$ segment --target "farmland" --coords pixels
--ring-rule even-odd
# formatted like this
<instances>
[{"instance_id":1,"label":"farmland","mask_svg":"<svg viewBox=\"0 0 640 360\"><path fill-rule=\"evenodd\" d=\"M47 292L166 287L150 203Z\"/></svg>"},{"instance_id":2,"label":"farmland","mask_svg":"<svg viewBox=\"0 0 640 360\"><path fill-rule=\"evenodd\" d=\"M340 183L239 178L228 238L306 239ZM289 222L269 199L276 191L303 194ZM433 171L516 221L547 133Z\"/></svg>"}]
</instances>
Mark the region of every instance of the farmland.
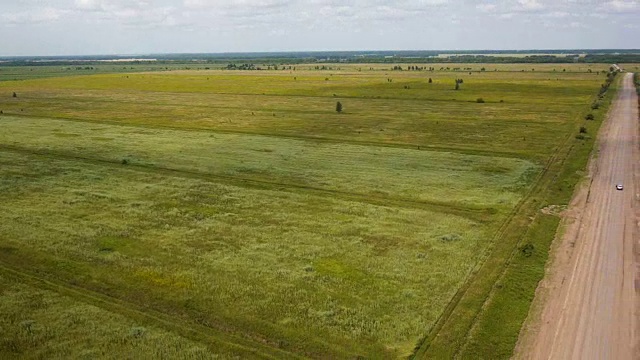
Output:
<instances>
[{"instance_id":1,"label":"farmland","mask_svg":"<svg viewBox=\"0 0 640 360\"><path fill-rule=\"evenodd\" d=\"M597 109L591 109L609 66L588 64L459 65L469 71L451 71L437 64L434 71L392 71L389 65L332 65L325 71L310 65L296 65L296 70L236 71L198 69L145 72L110 72L59 76L57 72L0 81L0 280L0 311L11 315L0 320L0 356L52 357L131 354L151 349L160 357L178 353L193 358L258 357L287 358L400 358L416 354L431 357L482 353L489 315L497 308L483 305L488 296L496 297L495 306L504 306L501 293L492 288L499 278L508 285L510 262L531 268L519 274L523 301L497 341L500 350L510 352L546 257L546 250L557 225L557 216L540 214L541 207L566 203L582 170L611 95L604 96ZM538 246L533 257L511 259L523 241ZM460 90L453 90L456 78L463 78ZM345 106L341 114L335 111L338 100ZM575 137L583 125L587 136ZM583 120L591 112L595 121Z\"/></svg>"}]
</instances>

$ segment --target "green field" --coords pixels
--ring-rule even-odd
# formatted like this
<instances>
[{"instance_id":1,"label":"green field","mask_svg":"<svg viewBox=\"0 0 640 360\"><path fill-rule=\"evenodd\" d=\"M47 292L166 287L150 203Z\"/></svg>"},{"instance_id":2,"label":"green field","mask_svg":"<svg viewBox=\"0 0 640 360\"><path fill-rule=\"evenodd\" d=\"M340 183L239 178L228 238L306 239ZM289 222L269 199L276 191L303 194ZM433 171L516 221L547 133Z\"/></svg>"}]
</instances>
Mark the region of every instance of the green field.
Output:
<instances>
[{"instance_id":1,"label":"green field","mask_svg":"<svg viewBox=\"0 0 640 360\"><path fill-rule=\"evenodd\" d=\"M215 358L237 357L304 358L400 358L413 355L439 357L448 343L457 357L476 350L480 326L463 316L448 320L470 298L473 314L480 314L487 292L462 291L476 284L494 284L498 275L481 271L489 265L498 272L525 233L548 240L558 224L537 216L551 195L557 179L564 194L571 191L576 168L566 172L570 165L582 166L607 105L591 110L607 66L579 65L494 66L473 64L473 71L392 71L381 65L334 65L331 70L317 71L308 65L285 71L245 71L197 70L56 76L56 72L0 82L0 311L12 315L0 320L0 356L47 357L117 357L154 352L155 357ZM537 221L545 222L547 231L526 231ZM574 139L581 124L588 127L586 139ZM460 91L453 90L455 78L464 78ZM534 192L541 198L535 206L527 205ZM593 111L597 120L585 124L584 116ZM515 328L524 320L521 313L512 320ZM337 100L345 106L341 114L334 112ZM544 261L530 275L535 279Z\"/></svg>"}]
</instances>

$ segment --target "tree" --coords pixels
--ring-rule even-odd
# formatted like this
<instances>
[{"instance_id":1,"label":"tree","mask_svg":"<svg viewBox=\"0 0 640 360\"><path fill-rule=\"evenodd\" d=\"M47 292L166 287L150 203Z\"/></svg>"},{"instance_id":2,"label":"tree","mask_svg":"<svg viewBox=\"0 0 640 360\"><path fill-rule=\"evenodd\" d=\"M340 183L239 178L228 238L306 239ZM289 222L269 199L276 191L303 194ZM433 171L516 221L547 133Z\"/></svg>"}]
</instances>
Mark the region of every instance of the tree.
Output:
<instances>
[{"instance_id":1,"label":"tree","mask_svg":"<svg viewBox=\"0 0 640 360\"><path fill-rule=\"evenodd\" d=\"M428 83L432 83L433 82L432 78L429 78Z\"/></svg>"},{"instance_id":2,"label":"tree","mask_svg":"<svg viewBox=\"0 0 640 360\"><path fill-rule=\"evenodd\" d=\"M455 90L459 90L460 86L463 82L463 80L461 79L456 79L455 82Z\"/></svg>"},{"instance_id":3,"label":"tree","mask_svg":"<svg viewBox=\"0 0 640 360\"><path fill-rule=\"evenodd\" d=\"M341 113L343 109L343 105L338 101L336 104L336 111L337 113Z\"/></svg>"}]
</instances>

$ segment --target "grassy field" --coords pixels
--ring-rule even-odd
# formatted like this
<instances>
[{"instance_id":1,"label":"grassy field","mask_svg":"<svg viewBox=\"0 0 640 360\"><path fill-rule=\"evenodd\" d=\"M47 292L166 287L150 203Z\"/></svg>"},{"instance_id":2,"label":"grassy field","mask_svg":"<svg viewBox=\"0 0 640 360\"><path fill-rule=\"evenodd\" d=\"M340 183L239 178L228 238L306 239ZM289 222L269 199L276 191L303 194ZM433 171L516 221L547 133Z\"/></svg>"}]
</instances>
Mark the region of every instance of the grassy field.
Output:
<instances>
[{"instance_id":1,"label":"grassy field","mask_svg":"<svg viewBox=\"0 0 640 360\"><path fill-rule=\"evenodd\" d=\"M41 287L25 284L23 279L15 278L1 274L0 279L0 314L0 327L3 331L0 335L0 358L13 358L18 354L26 355L30 358L100 358L104 359L147 358L174 358L179 357L193 359L227 358L226 356L217 354L201 344L184 338L159 328L147 327L131 319Z\"/></svg>"},{"instance_id":2,"label":"grassy field","mask_svg":"<svg viewBox=\"0 0 640 360\"><path fill-rule=\"evenodd\" d=\"M156 71L174 69L175 67L162 66L156 63L140 64L123 64L103 63L98 65L86 63L87 64L80 63L73 65L50 65L36 64L20 66L10 65L4 64L0 61L0 81L15 81L46 78L70 77L91 74L89 75L112 73L127 73L147 71ZM184 66L179 67L184 69Z\"/></svg>"},{"instance_id":3,"label":"grassy field","mask_svg":"<svg viewBox=\"0 0 640 360\"><path fill-rule=\"evenodd\" d=\"M0 82L0 278L7 290L0 292L0 308L15 315L4 324L0 355L61 357L110 351L107 345L91 345L99 337L107 344L124 342L116 354L153 348L160 357L182 351L189 358L230 357L394 358L410 356L425 338L439 348L432 331L449 328L440 325L461 292L477 279L493 283L477 269L488 261L505 262L508 256L491 249L514 249L518 240L503 241L504 235L524 234L540 204L518 211L549 172L562 174L557 154L567 148L567 139L587 150L590 140L573 140L589 111L601 119L604 109L590 110L607 66L565 65L536 65L535 71L512 65L499 66L500 71L482 71L476 63L474 71L392 71L382 66L332 65L332 70L315 70L309 65L293 70L251 72L200 70L83 75ZM65 307L77 322L70 329L55 307ZM62 338L72 339L59 348L47 350ZM454 91L454 78L464 78L461 90ZM450 333L460 341L467 338L468 331ZM35 337L24 333L27 328L43 330ZM344 113L335 113L336 100L344 104ZM43 304L29 305L30 298L46 299ZM94 325L95 337L80 330ZM473 343L459 345L457 349L473 349ZM87 318L105 320L89 326ZM596 132L597 120L588 129Z\"/></svg>"}]
</instances>

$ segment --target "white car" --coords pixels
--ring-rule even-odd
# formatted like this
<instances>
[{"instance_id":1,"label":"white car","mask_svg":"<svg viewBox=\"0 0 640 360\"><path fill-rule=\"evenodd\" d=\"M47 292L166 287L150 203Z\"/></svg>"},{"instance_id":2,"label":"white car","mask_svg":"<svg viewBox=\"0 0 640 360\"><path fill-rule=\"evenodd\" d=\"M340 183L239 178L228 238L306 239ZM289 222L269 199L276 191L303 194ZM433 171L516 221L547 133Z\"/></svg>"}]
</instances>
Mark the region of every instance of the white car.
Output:
<instances>
[{"instance_id":1,"label":"white car","mask_svg":"<svg viewBox=\"0 0 640 360\"><path fill-rule=\"evenodd\" d=\"M616 187L617 190L623 190L623 185L621 184L617 184Z\"/></svg>"}]
</instances>

